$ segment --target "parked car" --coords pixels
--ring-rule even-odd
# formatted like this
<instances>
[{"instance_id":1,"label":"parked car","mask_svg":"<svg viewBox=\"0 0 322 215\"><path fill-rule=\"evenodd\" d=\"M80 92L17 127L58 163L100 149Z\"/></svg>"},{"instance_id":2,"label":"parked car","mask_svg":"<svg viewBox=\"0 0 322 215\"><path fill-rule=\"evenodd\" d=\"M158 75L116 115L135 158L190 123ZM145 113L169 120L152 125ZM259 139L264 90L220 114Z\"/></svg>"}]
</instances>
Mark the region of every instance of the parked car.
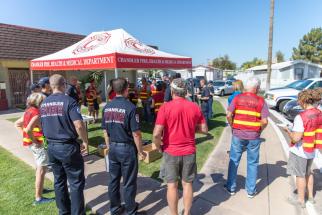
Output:
<instances>
[{"instance_id":1,"label":"parked car","mask_svg":"<svg viewBox=\"0 0 322 215\"><path fill-rule=\"evenodd\" d=\"M217 95L223 96L227 94L232 94L234 90L233 91L233 87L232 85L233 81L231 80L227 80L225 81L221 80L217 80L213 82L214 90L214 94Z\"/></svg>"},{"instance_id":2,"label":"parked car","mask_svg":"<svg viewBox=\"0 0 322 215\"><path fill-rule=\"evenodd\" d=\"M281 112L282 112L286 103L292 100L296 100L297 98L298 93L305 89L314 89L320 87L322 87L322 78L313 78L315 79L310 79L300 80L293 82L285 87L272 89L267 92L264 96L267 103L270 108L275 108Z\"/></svg>"},{"instance_id":3,"label":"parked car","mask_svg":"<svg viewBox=\"0 0 322 215\"><path fill-rule=\"evenodd\" d=\"M297 100L292 100L288 102L287 102L284 107L283 109L283 113L285 117L286 118L291 121L293 121L296 116L297 115L303 111L302 107L297 103Z\"/></svg>"}]
</instances>

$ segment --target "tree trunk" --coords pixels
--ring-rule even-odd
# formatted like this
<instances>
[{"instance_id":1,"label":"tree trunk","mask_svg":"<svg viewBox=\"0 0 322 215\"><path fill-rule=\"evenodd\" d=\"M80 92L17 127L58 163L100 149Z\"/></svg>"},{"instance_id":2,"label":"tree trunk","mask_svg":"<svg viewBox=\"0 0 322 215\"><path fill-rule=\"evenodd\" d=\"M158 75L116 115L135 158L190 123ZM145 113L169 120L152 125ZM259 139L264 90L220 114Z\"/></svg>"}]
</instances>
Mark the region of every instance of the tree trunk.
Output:
<instances>
[{"instance_id":1,"label":"tree trunk","mask_svg":"<svg viewBox=\"0 0 322 215\"><path fill-rule=\"evenodd\" d=\"M268 53L267 70L266 90L266 92L270 89L271 79L271 71L272 59L272 55L273 37L273 30L274 12L274 0L270 0L270 16L269 33L269 38Z\"/></svg>"}]
</instances>

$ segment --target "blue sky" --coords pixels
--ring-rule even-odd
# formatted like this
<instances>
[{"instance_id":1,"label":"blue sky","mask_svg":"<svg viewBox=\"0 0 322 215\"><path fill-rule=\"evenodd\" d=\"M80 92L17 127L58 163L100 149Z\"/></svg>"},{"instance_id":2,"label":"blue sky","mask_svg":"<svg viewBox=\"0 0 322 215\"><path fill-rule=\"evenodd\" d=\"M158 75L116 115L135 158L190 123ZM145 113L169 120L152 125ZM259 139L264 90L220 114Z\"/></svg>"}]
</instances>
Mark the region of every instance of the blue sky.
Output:
<instances>
[{"instance_id":1,"label":"blue sky","mask_svg":"<svg viewBox=\"0 0 322 215\"><path fill-rule=\"evenodd\" d=\"M208 60L226 54L239 65L247 60L258 57L266 60L267 55L269 8L269 0L154 0L93 0L89 1L81 0L10 0L1 2L0 13L0 22L59 31L83 34L88 34L93 31L108 30L119 28L123 28L144 43L157 45L161 50L192 57L194 65L199 64L205 64ZM285 55L287 59L291 56L292 48L298 45L299 39L312 28L322 26L322 0L275 0L274 52L281 50Z\"/></svg>"}]
</instances>

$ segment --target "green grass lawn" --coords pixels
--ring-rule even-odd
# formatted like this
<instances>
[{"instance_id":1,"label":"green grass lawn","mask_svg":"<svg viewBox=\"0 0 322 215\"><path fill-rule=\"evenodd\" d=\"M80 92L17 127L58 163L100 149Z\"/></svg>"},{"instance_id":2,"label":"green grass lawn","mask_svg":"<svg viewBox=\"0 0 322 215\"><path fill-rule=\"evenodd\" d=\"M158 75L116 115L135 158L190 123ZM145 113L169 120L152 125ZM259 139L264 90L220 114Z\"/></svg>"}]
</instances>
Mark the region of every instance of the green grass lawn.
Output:
<instances>
[{"instance_id":1,"label":"green grass lawn","mask_svg":"<svg viewBox=\"0 0 322 215\"><path fill-rule=\"evenodd\" d=\"M21 214L26 214L30 215L39 214L58 214L58 211L54 202L47 204L37 206L33 206L32 204L34 200L34 189L35 173L33 169L23 162L16 158L4 149L0 147L0 210L0 214L7 214L5 215L14 214L12 215ZM48 188L53 189L53 183L49 180L45 180L45 187ZM54 197L54 192L50 193L43 196L50 198Z\"/></svg>"},{"instance_id":2,"label":"green grass lawn","mask_svg":"<svg viewBox=\"0 0 322 215\"><path fill-rule=\"evenodd\" d=\"M214 101L213 109L215 117L208 122L210 136L209 134L208 136L199 134L196 135L197 149L197 161L198 171L201 169L204 163L215 146L220 136L225 125L225 111L221 105L218 101ZM100 121L99 119L98 123L88 125L90 147L89 148L90 153L97 153L97 145L104 143L103 133L101 129ZM157 179L159 174L161 159L156 161L149 164L143 163L145 162L140 162L139 167L139 172L144 175ZM151 140L152 136L153 126L149 125L143 122L141 125L142 136L143 140ZM87 114L87 110L85 108L81 110L83 114Z\"/></svg>"},{"instance_id":3,"label":"green grass lawn","mask_svg":"<svg viewBox=\"0 0 322 215\"><path fill-rule=\"evenodd\" d=\"M34 198L34 192L35 170L8 152L4 148L0 147L0 215L15 215L19 214L28 215L45 215L58 214L58 210L56 206L55 202L53 202L46 204L35 206L32 205ZM50 180L46 179L44 188L53 189L53 184ZM49 198L54 198L54 192L52 192L43 196ZM87 208L86 215L92 215L91 211Z\"/></svg>"}]
</instances>

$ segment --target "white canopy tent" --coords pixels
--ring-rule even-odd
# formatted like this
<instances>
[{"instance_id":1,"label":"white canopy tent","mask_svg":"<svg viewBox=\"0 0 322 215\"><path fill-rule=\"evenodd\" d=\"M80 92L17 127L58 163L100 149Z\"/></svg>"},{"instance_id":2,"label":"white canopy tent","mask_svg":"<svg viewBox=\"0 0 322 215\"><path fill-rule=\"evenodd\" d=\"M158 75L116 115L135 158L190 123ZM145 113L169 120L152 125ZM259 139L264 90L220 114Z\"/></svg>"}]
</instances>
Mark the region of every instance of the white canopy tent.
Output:
<instances>
[{"instance_id":1,"label":"white canopy tent","mask_svg":"<svg viewBox=\"0 0 322 215\"><path fill-rule=\"evenodd\" d=\"M93 70L114 69L116 78L118 75L118 69L191 69L192 65L192 58L172 54L160 51L144 44L122 29L116 29L116 30L97 32L93 32L82 40L75 44L55 53L32 60L30 64L31 74L31 80L33 83L33 71L37 70L54 71L79 70ZM105 72L105 88L106 86L106 70Z\"/></svg>"}]
</instances>

